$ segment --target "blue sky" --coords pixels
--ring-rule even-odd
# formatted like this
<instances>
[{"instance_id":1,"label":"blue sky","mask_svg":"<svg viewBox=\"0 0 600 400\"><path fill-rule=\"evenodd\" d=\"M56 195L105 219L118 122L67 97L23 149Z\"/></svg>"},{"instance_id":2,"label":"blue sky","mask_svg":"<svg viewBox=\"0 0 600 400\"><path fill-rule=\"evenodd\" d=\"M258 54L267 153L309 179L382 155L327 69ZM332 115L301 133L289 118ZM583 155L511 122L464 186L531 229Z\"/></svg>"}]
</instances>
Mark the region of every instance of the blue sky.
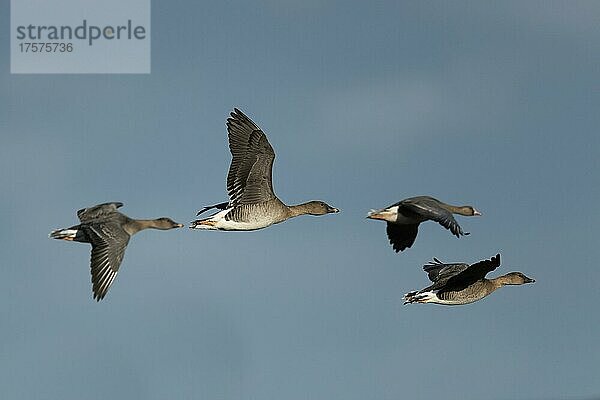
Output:
<instances>
[{"instance_id":1,"label":"blue sky","mask_svg":"<svg viewBox=\"0 0 600 400\"><path fill-rule=\"evenodd\" d=\"M266 0L261 2L153 2L152 7L152 73L148 75L10 75L8 29L0 34L0 133L0 240L4 276L0 281L0 397L8 399L153 399L176 398L237 399L396 399L400 398L583 399L600 397L598 283L599 124L600 7L597 2L339 2ZM89 245L49 241L48 231L76 224L76 209L106 201L123 201L123 213L140 218L167 216L187 224L201 206L226 200L225 177L230 160L224 121L233 107L242 108L267 134L275 150L274 185L279 198L291 204L319 198L342 210L341 214L299 218L262 231L247 233L205 232L187 230L143 232L131 241L118 277L104 302L92 301L89 272ZM534 285L506 288L475 304L462 307L402 306L402 294L428 284L421 266L434 256L443 260L473 262L501 252L503 265L491 276L517 270L537 279ZM364 219L367 211L421 193L452 203L473 205L485 215L458 221L471 235L458 240L434 223L423 224L415 246L398 256L387 244L384 224ZM9 2L0 2L0 26L9 27Z\"/></svg>"}]
</instances>

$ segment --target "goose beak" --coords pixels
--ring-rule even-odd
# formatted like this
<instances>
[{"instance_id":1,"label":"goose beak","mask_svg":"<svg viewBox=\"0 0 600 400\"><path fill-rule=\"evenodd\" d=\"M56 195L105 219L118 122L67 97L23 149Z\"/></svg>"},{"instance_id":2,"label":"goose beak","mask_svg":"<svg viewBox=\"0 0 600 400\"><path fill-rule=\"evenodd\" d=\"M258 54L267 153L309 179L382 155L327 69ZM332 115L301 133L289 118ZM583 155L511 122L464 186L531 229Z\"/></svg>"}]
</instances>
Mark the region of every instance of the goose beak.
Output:
<instances>
[{"instance_id":1,"label":"goose beak","mask_svg":"<svg viewBox=\"0 0 600 400\"><path fill-rule=\"evenodd\" d=\"M176 226L178 228L182 228L184 225L180 223L177 223Z\"/></svg>"},{"instance_id":2,"label":"goose beak","mask_svg":"<svg viewBox=\"0 0 600 400\"><path fill-rule=\"evenodd\" d=\"M475 209L473 209L474 213L472 214L475 216L480 216L482 215L481 212L480 212Z\"/></svg>"},{"instance_id":3,"label":"goose beak","mask_svg":"<svg viewBox=\"0 0 600 400\"><path fill-rule=\"evenodd\" d=\"M331 208L327 211L330 213L338 213L340 210L337 208Z\"/></svg>"},{"instance_id":4,"label":"goose beak","mask_svg":"<svg viewBox=\"0 0 600 400\"><path fill-rule=\"evenodd\" d=\"M526 278L525 281L525 283L534 283L535 281L535 279L530 278Z\"/></svg>"}]
</instances>

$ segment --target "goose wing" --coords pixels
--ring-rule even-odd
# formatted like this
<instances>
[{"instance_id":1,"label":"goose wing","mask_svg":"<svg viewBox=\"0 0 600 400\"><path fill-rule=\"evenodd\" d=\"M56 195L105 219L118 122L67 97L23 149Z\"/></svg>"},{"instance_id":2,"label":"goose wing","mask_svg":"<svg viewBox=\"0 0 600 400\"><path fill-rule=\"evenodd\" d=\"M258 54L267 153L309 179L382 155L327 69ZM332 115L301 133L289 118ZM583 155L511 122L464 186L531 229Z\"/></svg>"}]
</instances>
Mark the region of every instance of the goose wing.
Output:
<instances>
[{"instance_id":1,"label":"goose wing","mask_svg":"<svg viewBox=\"0 0 600 400\"><path fill-rule=\"evenodd\" d=\"M198 211L196 215L198 216L207 211L213 209L225 210L229 206L229 202L222 202L224 203L214 204L216 205L206 206L202 208L202 209Z\"/></svg>"},{"instance_id":2,"label":"goose wing","mask_svg":"<svg viewBox=\"0 0 600 400\"><path fill-rule=\"evenodd\" d=\"M117 211L117 209L123 206L123 203L119 202L110 202L101 204L91 207L81 209L77 211L77 215L81 222L83 223L110 216L112 214Z\"/></svg>"},{"instance_id":3,"label":"goose wing","mask_svg":"<svg viewBox=\"0 0 600 400\"><path fill-rule=\"evenodd\" d=\"M461 290L479 280L484 278L489 272L493 271L500 266L500 254L497 255L488 260L483 260L473 264L461 272L449 278L445 286L444 290L452 290L456 291Z\"/></svg>"},{"instance_id":4,"label":"goose wing","mask_svg":"<svg viewBox=\"0 0 600 400\"><path fill-rule=\"evenodd\" d=\"M92 287L94 298L98 301L104 298L110 287L115 279L124 255L130 236L123 229L118 222L107 222L90 225L84 227L86 233L89 238L92 245L91 258L91 273Z\"/></svg>"},{"instance_id":5,"label":"goose wing","mask_svg":"<svg viewBox=\"0 0 600 400\"><path fill-rule=\"evenodd\" d=\"M428 263L423 266L423 270L428 273L428 278L433 282L446 281L452 277L466 270L470 266L465 263L444 263L435 257L432 261Z\"/></svg>"},{"instance_id":6,"label":"goose wing","mask_svg":"<svg viewBox=\"0 0 600 400\"><path fill-rule=\"evenodd\" d=\"M275 197L272 185L272 170L275 154L264 132L242 112L236 108L227 121L229 145L232 155L232 159L227 178L227 188L230 199L230 205L249 204L267 201Z\"/></svg>"},{"instance_id":7,"label":"goose wing","mask_svg":"<svg viewBox=\"0 0 600 400\"><path fill-rule=\"evenodd\" d=\"M430 197L422 196L424 197L418 197L406 199L397 204L426 218L437 222L458 237L465 234L454 218L452 213L441 206L439 201Z\"/></svg>"},{"instance_id":8,"label":"goose wing","mask_svg":"<svg viewBox=\"0 0 600 400\"><path fill-rule=\"evenodd\" d=\"M418 224L399 224L387 222L386 230L389 241L395 251L399 252L411 247L415 241L418 233Z\"/></svg>"}]
</instances>

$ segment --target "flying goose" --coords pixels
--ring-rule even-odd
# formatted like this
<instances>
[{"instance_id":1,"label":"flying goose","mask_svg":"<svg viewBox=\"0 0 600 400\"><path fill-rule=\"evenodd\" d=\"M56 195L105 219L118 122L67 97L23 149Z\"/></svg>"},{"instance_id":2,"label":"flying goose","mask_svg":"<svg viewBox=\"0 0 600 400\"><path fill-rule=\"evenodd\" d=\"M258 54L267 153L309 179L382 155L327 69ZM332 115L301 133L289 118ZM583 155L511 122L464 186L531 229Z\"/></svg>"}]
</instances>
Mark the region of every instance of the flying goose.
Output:
<instances>
[{"instance_id":1,"label":"flying goose","mask_svg":"<svg viewBox=\"0 0 600 400\"><path fill-rule=\"evenodd\" d=\"M419 196L405 199L383 209L377 210L373 210L367 214L367 218L383 220L387 222L387 235L391 245L397 253L411 247L415 241L418 231L419 223L429 220L435 221L452 232L455 236L467 235L470 233L463 231L454 218L452 214L457 214L467 216L479 216L482 214L471 206L455 206L444 203L430 196Z\"/></svg>"},{"instance_id":2,"label":"flying goose","mask_svg":"<svg viewBox=\"0 0 600 400\"><path fill-rule=\"evenodd\" d=\"M404 304L413 303L433 303L447 305L457 305L468 304L482 299L501 287L508 285L519 285L536 282L534 279L529 278L520 272L513 272L491 279L485 279L486 274L496 269L500 264L500 253L488 260L480 261L471 265L464 263L456 263L446 264L435 258L423 267L433 284L421 290L409 292L404 295Z\"/></svg>"},{"instance_id":3,"label":"flying goose","mask_svg":"<svg viewBox=\"0 0 600 400\"><path fill-rule=\"evenodd\" d=\"M206 207L199 211L197 216L211 209L221 210L207 218L195 220L191 223L190 228L197 229L243 231L261 229L300 215L321 215L340 212L337 208L332 207L322 201L311 201L302 204L289 206L283 203L274 193L272 182L272 170L275 154L264 132L242 112L236 108L227 120L229 147L232 155L232 159L227 178L227 189L230 201Z\"/></svg>"},{"instance_id":4,"label":"flying goose","mask_svg":"<svg viewBox=\"0 0 600 400\"><path fill-rule=\"evenodd\" d=\"M102 203L92 207L82 209L76 212L81 224L64 229L54 230L49 234L49 238L88 243L92 244L91 259L91 268L93 297L98 301L104 298L116 276L124 256L125 249L131 236L142 230L150 228L164 230L183 227L183 225L165 217L152 220L138 220L130 218L116 210L124 204L119 202Z\"/></svg>"}]
</instances>

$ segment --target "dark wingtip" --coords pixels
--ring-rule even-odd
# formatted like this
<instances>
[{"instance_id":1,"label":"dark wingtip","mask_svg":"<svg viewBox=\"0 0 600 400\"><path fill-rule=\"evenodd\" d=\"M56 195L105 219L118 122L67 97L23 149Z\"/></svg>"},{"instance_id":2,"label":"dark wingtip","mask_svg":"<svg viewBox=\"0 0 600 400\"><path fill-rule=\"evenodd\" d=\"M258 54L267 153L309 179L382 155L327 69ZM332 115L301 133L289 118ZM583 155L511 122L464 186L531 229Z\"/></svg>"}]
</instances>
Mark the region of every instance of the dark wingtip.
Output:
<instances>
[{"instance_id":1,"label":"dark wingtip","mask_svg":"<svg viewBox=\"0 0 600 400\"><path fill-rule=\"evenodd\" d=\"M496 265L496 267L500 266L501 262L500 261L500 253L499 253L492 257L490 261Z\"/></svg>"},{"instance_id":2,"label":"dark wingtip","mask_svg":"<svg viewBox=\"0 0 600 400\"><path fill-rule=\"evenodd\" d=\"M412 246L408 246L402 247L401 245L397 245L393 243L392 244L393 250L397 253L399 253L411 247Z\"/></svg>"},{"instance_id":3,"label":"dark wingtip","mask_svg":"<svg viewBox=\"0 0 600 400\"><path fill-rule=\"evenodd\" d=\"M236 107L235 106L233 112L230 113L231 118L236 119L242 118L246 116L245 115L241 110Z\"/></svg>"}]
</instances>

